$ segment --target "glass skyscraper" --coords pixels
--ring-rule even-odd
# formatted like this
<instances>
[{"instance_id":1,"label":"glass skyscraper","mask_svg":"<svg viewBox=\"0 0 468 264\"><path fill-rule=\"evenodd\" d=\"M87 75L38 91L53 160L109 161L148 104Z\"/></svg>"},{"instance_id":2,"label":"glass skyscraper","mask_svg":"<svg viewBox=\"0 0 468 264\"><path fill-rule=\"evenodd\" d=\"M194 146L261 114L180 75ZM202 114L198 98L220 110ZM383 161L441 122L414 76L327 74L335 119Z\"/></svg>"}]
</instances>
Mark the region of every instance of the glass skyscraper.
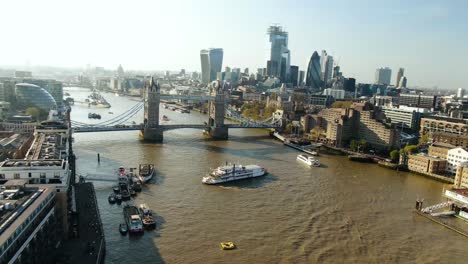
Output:
<instances>
[{"instance_id":1,"label":"glass skyscraper","mask_svg":"<svg viewBox=\"0 0 468 264\"><path fill-rule=\"evenodd\" d=\"M299 73L299 67L297 66L290 66L290 82L292 83L293 87L297 87L299 85L298 81Z\"/></svg>"},{"instance_id":2,"label":"glass skyscraper","mask_svg":"<svg viewBox=\"0 0 468 264\"><path fill-rule=\"evenodd\" d=\"M201 79L203 84L208 84L210 81L210 70L209 51L207 50L202 50L200 51L201 65Z\"/></svg>"},{"instance_id":3,"label":"glass skyscraper","mask_svg":"<svg viewBox=\"0 0 468 264\"><path fill-rule=\"evenodd\" d=\"M279 77L282 81L286 81L290 73L290 52L288 48L288 33L283 30L281 26L273 25L268 28L269 40L271 44L270 59L267 63L267 72L269 76Z\"/></svg>"},{"instance_id":4,"label":"glass skyscraper","mask_svg":"<svg viewBox=\"0 0 468 264\"><path fill-rule=\"evenodd\" d=\"M317 52L318 51L314 51L313 55L312 55L308 65L307 73L306 78L306 86L310 87L314 89L318 89L322 88L321 65L320 67L320 57Z\"/></svg>"},{"instance_id":5,"label":"glass skyscraper","mask_svg":"<svg viewBox=\"0 0 468 264\"><path fill-rule=\"evenodd\" d=\"M396 87L400 87L400 83L401 79L404 75L404 68L399 68L397 75L397 77L395 85Z\"/></svg>"},{"instance_id":6,"label":"glass skyscraper","mask_svg":"<svg viewBox=\"0 0 468 264\"><path fill-rule=\"evenodd\" d=\"M201 50L200 55L201 61L201 65L202 83L206 84L217 79L217 73L221 71L222 67L223 55L223 49L219 48L214 48L206 50Z\"/></svg>"},{"instance_id":7,"label":"glass skyscraper","mask_svg":"<svg viewBox=\"0 0 468 264\"><path fill-rule=\"evenodd\" d=\"M379 84L390 85L391 81L391 74L392 72L390 68L386 67L384 68L379 68L376 70L375 77L375 84Z\"/></svg>"},{"instance_id":8,"label":"glass skyscraper","mask_svg":"<svg viewBox=\"0 0 468 264\"><path fill-rule=\"evenodd\" d=\"M219 48L211 48L213 49L209 49L210 71L210 81L212 81L216 80L217 74L217 73L222 71L223 53L223 49Z\"/></svg>"}]
</instances>

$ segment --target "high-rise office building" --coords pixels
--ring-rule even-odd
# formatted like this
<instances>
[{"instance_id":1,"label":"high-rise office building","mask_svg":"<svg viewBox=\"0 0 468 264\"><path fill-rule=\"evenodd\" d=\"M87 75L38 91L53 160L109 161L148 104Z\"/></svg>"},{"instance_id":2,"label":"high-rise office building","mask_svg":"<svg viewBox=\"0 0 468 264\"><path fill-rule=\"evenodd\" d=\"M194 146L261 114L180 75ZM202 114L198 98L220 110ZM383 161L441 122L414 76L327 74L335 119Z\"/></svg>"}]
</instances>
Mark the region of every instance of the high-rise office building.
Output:
<instances>
[{"instance_id":1,"label":"high-rise office building","mask_svg":"<svg viewBox=\"0 0 468 264\"><path fill-rule=\"evenodd\" d=\"M465 93L465 90L462 88L458 88L457 93L457 98L463 98Z\"/></svg>"},{"instance_id":2,"label":"high-rise office building","mask_svg":"<svg viewBox=\"0 0 468 264\"><path fill-rule=\"evenodd\" d=\"M300 84L298 83L299 67L297 66L290 66L290 82L292 83L293 87L296 87Z\"/></svg>"},{"instance_id":3,"label":"high-rise office building","mask_svg":"<svg viewBox=\"0 0 468 264\"><path fill-rule=\"evenodd\" d=\"M320 57L320 62L322 73L322 78L324 75L325 67L327 56L328 55L326 51L327 50L322 50Z\"/></svg>"},{"instance_id":4,"label":"high-rise office building","mask_svg":"<svg viewBox=\"0 0 468 264\"><path fill-rule=\"evenodd\" d=\"M306 86L308 86L314 89L317 89L322 88L321 68L320 65L320 57L317 52L318 51L314 51L313 55L312 55L308 65L307 73L306 78Z\"/></svg>"},{"instance_id":5,"label":"high-rise office building","mask_svg":"<svg viewBox=\"0 0 468 264\"><path fill-rule=\"evenodd\" d=\"M402 88L406 88L407 86L407 78L404 76L402 76L398 85L398 87Z\"/></svg>"},{"instance_id":6,"label":"high-rise office building","mask_svg":"<svg viewBox=\"0 0 468 264\"><path fill-rule=\"evenodd\" d=\"M202 76L202 83L207 84L211 81L216 80L218 72L221 72L222 67L223 55L223 49L219 48L212 48L208 50L201 50L200 55L201 60Z\"/></svg>"},{"instance_id":7,"label":"high-rise office building","mask_svg":"<svg viewBox=\"0 0 468 264\"><path fill-rule=\"evenodd\" d=\"M299 71L299 76L298 85L301 86L303 85L305 76L305 71Z\"/></svg>"},{"instance_id":8,"label":"high-rise office building","mask_svg":"<svg viewBox=\"0 0 468 264\"><path fill-rule=\"evenodd\" d=\"M323 78L326 85L330 85L329 84L331 81L333 73L333 57L329 55L327 55L327 59L325 65L325 69Z\"/></svg>"},{"instance_id":9,"label":"high-rise office building","mask_svg":"<svg viewBox=\"0 0 468 264\"><path fill-rule=\"evenodd\" d=\"M245 68L244 70L244 74L249 75L249 68Z\"/></svg>"},{"instance_id":10,"label":"high-rise office building","mask_svg":"<svg viewBox=\"0 0 468 264\"><path fill-rule=\"evenodd\" d=\"M325 85L329 84L333 76L333 57L327 54L326 50L324 50L322 51L322 55L320 58L320 62L322 74L322 80Z\"/></svg>"},{"instance_id":11,"label":"high-rise office building","mask_svg":"<svg viewBox=\"0 0 468 264\"><path fill-rule=\"evenodd\" d=\"M380 68L376 69L375 76L375 84L379 84L390 85L391 81L391 69L387 67L383 68Z\"/></svg>"},{"instance_id":12,"label":"high-rise office building","mask_svg":"<svg viewBox=\"0 0 468 264\"><path fill-rule=\"evenodd\" d=\"M404 75L404 68L399 68L396 78L396 81L395 86L400 87L401 87L400 85L401 79Z\"/></svg>"},{"instance_id":13,"label":"high-rise office building","mask_svg":"<svg viewBox=\"0 0 468 264\"><path fill-rule=\"evenodd\" d=\"M333 74L332 78L337 78L342 76L342 73L340 71L340 66L336 65L338 66L333 67Z\"/></svg>"},{"instance_id":14,"label":"high-rise office building","mask_svg":"<svg viewBox=\"0 0 468 264\"><path fill-rule=\"evenodd\" d=\"M290 52L288 48L288 33L283 30L281 26L273 25L268 28L269 42L270 40L271 45L270 60L267 61L267 69L268 75L281 78L284 82L285 81L290 72Z\"/></svg>"},{"instance_id":15,"label":"high-rise office building","mask_svg":"<svg viewBox=\"0 0 468 264\"><path fill-rule=\"evenodd\" d=\"M207 50L201 50L200 54L201 62L201 79L203 84L208 84L210 81L210 70L209 51Z\"/></svg>"},{"instance_id":16,"label":"high-rise office building","mask_svg":"<svg viewBox=\"0 0 468 264\"><path fill-rule=\"evenodd\" d=\"M348 92L355 92L356 88L356 82L355 78L344 78L343 83L343 89Z\"/></svg>"},{"instance_id":17,"label":"high-rise office building","mask_svg":"<svg viewBox=\"0 0 468 264\"><path fill-rule=\"evenodd\" d=\"M210 69L210 81L212 81L216 80L216 75L217 73L222 71L223 51L223 49L219 48L211 48L213 49L209 49Z\"/></svg>"}]
</instances>

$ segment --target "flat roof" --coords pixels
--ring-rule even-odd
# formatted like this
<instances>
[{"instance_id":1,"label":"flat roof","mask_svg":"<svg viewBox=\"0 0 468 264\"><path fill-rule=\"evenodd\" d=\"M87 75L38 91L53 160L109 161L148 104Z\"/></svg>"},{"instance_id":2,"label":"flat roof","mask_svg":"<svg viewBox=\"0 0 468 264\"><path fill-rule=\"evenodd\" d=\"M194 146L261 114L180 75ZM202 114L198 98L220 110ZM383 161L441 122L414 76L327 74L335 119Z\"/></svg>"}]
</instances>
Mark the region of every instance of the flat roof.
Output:
<instances>
[{"instance_id":1,"label":"flat roof","mask_svg":"<svg viewBox=\"0 0 468 264\"><path fill-rule=\"evenodd\" d=\"M41 160L28 160L14 159L10 159L0 163L0 168L5 168L9 167L13 168L18 167L47 167L58 166L62 166L65 161L61 159Z\"/></svg>"},{"instance_id":2,"label":"flat roof","mask_svg":"<svg viewBox=\"0 0 468 264\"><path fill-rule=\"evenodd\" d=\"M417 156L427 158L432 160L441 161L446 161L446 160L439 157L433 156L428 155L424 153L420 153L416 154L409 155L411 156Z\"/></svg>"},{"instance_id":3,"label":"flat roof","mask_svg":"<svg viewBox=\"0 0 468 264\"><path fill-rule=\"evenodd\" d=\"M451 191L463 196L468 197L468 189L452 189L448 191Z\"/></svg>"},{"instance_id":4,"label":"flat roof","mask_svg":"<svg viewBox=\"0 0 468 264\"><path fill-rule=\"evenodd\" d=\"M29 199L24 199L11 213L17 212L19 213L11 223L4 227L4 230L0 225L0 245L1 244L5 243L6 239L8 239L24 222L33 212L51 193L55 193L55 185L47 185L41 184L43 185L27 185L26 189L31 188L38 188L34 191L27 197L32 197L36 193L40 194L30 203L25 205L25 203ZM4 223L3 218L0 224L1 225L5 224Z\"/></svg>"},{"instance_id":5,"label":"flat roof","mask_svg":"<svg viewBox=\"0 0 468 264\"><path fill-rule=\"evenodd\" d=\"M448 143L440 142L435 142L430 145L431 146L436 147L440 147L448 149L452 149L458 147L456 146Z\"/></svg>"}]
</instances>

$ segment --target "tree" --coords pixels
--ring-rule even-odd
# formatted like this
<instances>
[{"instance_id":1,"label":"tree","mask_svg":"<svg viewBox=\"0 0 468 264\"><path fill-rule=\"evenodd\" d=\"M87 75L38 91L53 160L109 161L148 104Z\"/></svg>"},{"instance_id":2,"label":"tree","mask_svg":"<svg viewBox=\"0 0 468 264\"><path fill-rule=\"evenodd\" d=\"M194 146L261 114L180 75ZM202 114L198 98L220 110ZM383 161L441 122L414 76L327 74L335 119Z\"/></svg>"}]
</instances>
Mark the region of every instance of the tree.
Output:
<instances>
[{"instance_id":1,"label":"tree","mask_svg":"<svg viewBox=\"0 0 468 264\"><path fill-rule=\"evenodd\" d=\"M405 146L403 150L405 154L406 153L411 154L418 153L419 151L419 147L416 145L409 145Z\"/></svg>"},{"instance_id":2,"label":"tree","mask_svg":"<svg viewBox=\"0 0 468 264\"><path fill-rule=\"evenodd\" d=\"M369 145L367 141L363 139L362 138L359 142L359 150L363 151L363 152L367 150L369 147Z\"/></svg>"},{"instance_id":3,"label":"tree","mask_svg":"<svg viewBox=\"0 0 468 264\"><path fill-rule=\"evenodd\" d=\"M349 108L352 104L354 102L350 101L337 101L333 103L332 102L331 108Z\"/></svg>"},{"instance_id":4,"label":"tree","mask_svg":"<svg viewBox=\"0 0 468 264\"><path fill-rule=\"evenodd\" d=\"M423 135L419 138L419 144L425 144L429 142L430 141L429 134L427 133Z\"/></svg>"},{"instance_id":5,"label":"tree","mask_svg":"<svg viewBox=\"0 0 468 264\"><path fill-rule=\"evenodd\" d=\"M312 141L313 140L317 140L321 137L320 136L324 131L324 129L319 126L314 127L310 132Z\"/></svg>"},{"instance_id":6,"label":"tree","mask_svg":"<svg viewBox=\"0 0 468 264\"><path fill-rule=\"evenodd\" d=\"M393 161L391 162L398 163L400 155L400 151L395 149L396 150L391 151L390 154L390 159Z\"/></svg>"},{"instance_id":7,"label":"tree","mask_svg":"<svg viewBox=\"0 0 468 264\"><path fill-rule=\"evenodd\" d=\"M351 140L350 145L350 149L353 151L357 151L359 146L359 142L355 140Z\"/></svg>"},{"instance_id":8,"label":"tree","mask_svg":"<svg viewBox=\"0 0 468 264\"><path fill-rule=\"evenodd\" d=\"M40 109L39 109L36 107L30 107L26 109L26 114L31 116L37 121L41 113Z\"/></svg>"}]
</instances>

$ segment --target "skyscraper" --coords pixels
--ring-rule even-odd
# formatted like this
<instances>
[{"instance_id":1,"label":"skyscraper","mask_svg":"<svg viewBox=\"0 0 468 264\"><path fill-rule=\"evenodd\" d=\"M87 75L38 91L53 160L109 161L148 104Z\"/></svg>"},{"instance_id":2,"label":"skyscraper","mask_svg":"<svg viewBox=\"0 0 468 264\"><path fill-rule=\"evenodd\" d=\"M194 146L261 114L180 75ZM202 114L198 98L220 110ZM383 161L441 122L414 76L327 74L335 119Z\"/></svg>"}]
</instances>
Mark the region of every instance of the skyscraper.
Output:
<instances>
[{"instance_id":1,"label":"skyscraper","mask_svg":"<svg viewBox=\"0 0 468 264\"><path fill-rule=\"evenodd\" d=\"M463 98L465 93L465 90L462 88L458 88L457 93L457 98Z\"/></svg>"},{"instance_id":2,"label":"skyscraper","mask_svg":"<svg viewBox=\"0 0 468 264\"><path fill-rule=\"evenodd\" d=\"M299 76L298 85L301 86L303 85L305 76L305 71L299 71Z\"/></svg>"},{"instance_id":3,"label":"skyscraper","mask_svg":"<svg viewBox=\"0 0 468 264\"><path fill-rule=\"evenodd\" d=\"M308 65L306 80L306 86L308 86L314 89L317 89L322 88L321 68L320 65L320 57L317 52L318 51L314 51L313 55L312 55Z\"/></svg>"},{"instance_id":4,"label":"skyscraper","mask_svg":"<svg viewBox=\"0 0 468 264\"><path fill-rule=\"evenodd\" d=\"M268 75L281 78L284 82L290 72L290 52L288 48L288 33L283 30L281 26L273 25L268 28L269 40L271 44L270 60L268 60L267 65L267 69Z\"/></svg>"},{"instance_id":5,"label":"skyscraper","mask_svg":"<svg viewBox=\"0 0 468 264\"><path fill-rule=\"evenodd\" d=\"M333 57L327 54L326 50L323 50L320 58L320 62L322 74L322 80L326 87L326 85L331 81L333 73Z\"/></svg>"},{"instance_id":6,"label":"skyscraper","mask_svg":"<svg viewBox=\"0 0 468 264\"><path fill-rule=\"evenodd\" d=\"M404 75L404 68L399 68L397 75L396 80L395 86L400 87L400 81L401 79Z\"/></svg>"},{"instance_id":7,"label":"skyscraper","mask_svg":"<svg viewBox=\"0 0 468 264\"><path fill-rule=\"evenodd\" d=\"M208 50L201 50L200 55L201 60L202 76L202 83L207 84L211 81L216 80L218 71L220 73L222 68L223 54L223 49L219 48L213 48Z\"/></svg>"},{"instance_id":8,"label":"skyscraper","mask_svg":"<svg viewBox=\"0 0 468 264\"><path fill-rule=\"evenodd\" d=\"M297 87L299 84L298 82L299 68L298 66L290 66L290 82L292 83L293 87Z\"/></svg>"},{"instance_id":9,"label":"skyscraper","mask_svg":"<svg viewBox=\"0 0 468 264\"><path fill-rule=\"evenodd\" d=\"M210 68L209 51L207 50L201 50L200 54L201 60L201 79L203 84L208 84L210 81Z\"/></svg>"},{"instance_id":10,"label":"skyscraper","mask_svg":"<svg viewBox=\"0 0 468 264\"><path fill-rule=\"evenodd\" d=\"M404 76L402 76L401 80L400 78L400 82L398 86L398 87L402 88L406 88L407 86L407 78Z\"/></svg>"},{"instance_id":11,"label":"skyscraper","mask_svg":"<svg viewBox=\"0 0 468 264\"><path fill-rule=\"evenodd\" d=\"M212 81L216 80L217 73L222 71L223 51L223 49L219 48L211 48L213 49L209 49L210 69L210 81Z\"/></svg>"},{"instance_id":12,"label":"skyscraper","mask_svg":"<svg viewBox=\"0 0 468 264\"><path fill-rule=\"evenodd\" d=\"M390 85L391 81L391 69L387 67L383 68L380 68L376 69L375 78L375 84L379 84Z\"/></svg>"},{"instance_id":13,"label":"skyscraper","mask_svg":"<svg viewBox=\"0 0 468 264\"><path fill-rule=\"evenodd\" d=\"M325 85L328 85L330 82L332 78L333 72L333 57L329 55L327 55L327 58L325 63L325 67L324 74L323 78Z\"/></svg>"}]
</instances>

